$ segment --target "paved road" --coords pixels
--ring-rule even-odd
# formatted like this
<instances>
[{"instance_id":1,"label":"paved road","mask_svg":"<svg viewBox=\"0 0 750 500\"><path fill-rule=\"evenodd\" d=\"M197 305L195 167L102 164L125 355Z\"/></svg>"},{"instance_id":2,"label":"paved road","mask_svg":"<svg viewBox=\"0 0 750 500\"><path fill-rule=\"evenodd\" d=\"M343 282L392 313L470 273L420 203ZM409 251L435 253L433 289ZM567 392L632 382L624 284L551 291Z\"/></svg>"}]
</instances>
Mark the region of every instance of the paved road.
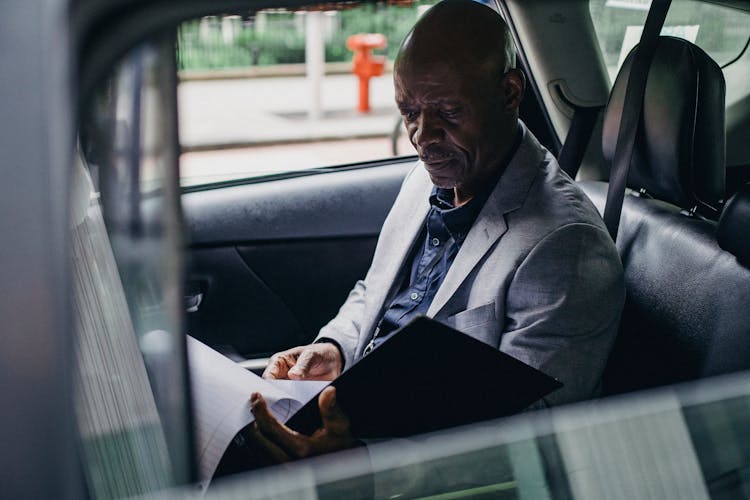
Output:
<instances>
[{"instance_id":1,"label":"paved road","mask_svg":"<svg viewBox=\"0 0 750 500\"><path fill-rule=\"evenodd\" d=\"M397 113L393 98L392 76L388 74L370 80L370 99L373 112L366 116L356 112L358 86L357 79L352 75L327 75L321 85L322 119L310 120L307 114L311 94L305 77L281 77L232 80L190 81L181 83L178 90L181 144L188 150L201 150L321 139L384 136L391 132Z\"/></svg>"},{"instance_id":2,"label":"paved road","mask_svg":"<svg viewBox=\"0 0 750 500\"><path fill-rule=\"evenodd\" d=\"M390 136L398 115L394 102L391 74L372 79L370 88L372 113L363 116L354 110L357 100L357 80L351 75L329 75L322 82L322 117L317 120L308 119L307 110L310 93L305 77L281 77L234 80L190 81L181 83L178 90L181 145L186 152L181 156L181 172L184 184L194 184L276 172L378 159L392 156ZM403 137L397 150L402 154L411 154L413 150Z\"/></svg>"}]
</instances>

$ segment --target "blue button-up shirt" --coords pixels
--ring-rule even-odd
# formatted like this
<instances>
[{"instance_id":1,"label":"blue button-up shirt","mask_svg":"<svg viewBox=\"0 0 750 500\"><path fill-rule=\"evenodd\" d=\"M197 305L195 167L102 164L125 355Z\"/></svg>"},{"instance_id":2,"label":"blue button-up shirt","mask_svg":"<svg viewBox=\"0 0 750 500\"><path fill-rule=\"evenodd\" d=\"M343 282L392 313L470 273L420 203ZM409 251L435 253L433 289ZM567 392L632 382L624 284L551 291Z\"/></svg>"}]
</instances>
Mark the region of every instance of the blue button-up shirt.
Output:
<instances>
[{"instance_id":1,"label":"blue button-up shirt","mask_svg":"<svg viewBox=\"0 0 750 500\"><path fill-rule=\"evenodd\" d=\"M379 345L397 329L406 324L415 316L426 313L458 252L467 234L477 217L489 194L489 190L481 196L475 197L462 206L455 207L453 203L454 191L450 189L433 188L429 201L431 205L421 237L417 239L422 244L416 244L410 255L411 266L408 278L404 277L402 286L386 310L368 352Z\"/></svg>"},{"instance_id":2,"label":"blue button-up shirt","mask_svg":"<svg viewBox=\"0 0 750 500\"><path fill-rule=\"evenodd\" d=\"M398 292L386 309L373 338L363 353L366 355L388 338L394 331L405 325L417 315L426 314L466 236L493 190L495 182L491 182L484 192L476 196L464 205L457 207L453 205L454 189L433 188L429 201L431 205L425 227L415 245L407 262L411 262L409 274L405 276L406 270L402 271L402 284ZM523 127L519 125L517 131L514 145L506 157L505 164L514 156L523 136ZM505 165L498 172L503 173Z\"/></svg>"}]
</instances>

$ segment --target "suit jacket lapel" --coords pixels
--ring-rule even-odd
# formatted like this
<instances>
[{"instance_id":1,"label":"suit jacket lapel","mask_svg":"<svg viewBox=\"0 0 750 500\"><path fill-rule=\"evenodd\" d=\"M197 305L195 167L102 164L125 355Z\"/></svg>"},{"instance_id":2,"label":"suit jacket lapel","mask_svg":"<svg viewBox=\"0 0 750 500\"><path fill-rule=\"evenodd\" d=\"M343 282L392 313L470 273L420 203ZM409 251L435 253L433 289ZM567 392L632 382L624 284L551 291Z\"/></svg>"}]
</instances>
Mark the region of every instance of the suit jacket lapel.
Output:
<instances>
[{"instance_id":1,"label":"suit jacket lapel","mask_svg":"<svg viewBox=\"0 0 750 500\"><path fill-rule=\"evenodd\" d=\"M423 167L420 163L413 175L417 176L412 183L408 186L409 192L404 194L405 204L398 207L398 213L394 213L396 222L393 230L388 233L390 253L386 265L379 269L379 282L384 283L391 283L390 288L378 287L368 291L365 315L361 330L367 334L360 336L360 347L367 343L380 317L384 306L396 287L400 284L399 274L415 240L420 234L430 208L429 197L432 185Z\"/></svg>"},{"instance_id":2,"label":"suit jacket lapel","mask_svg":"<svg viewBox=\"0 0 750 500\"><path fill-rule=\"evenodd\" d=\"M539 171L538 166L544 158L544 154L535 138L523 125L523 137L515 154L490 195L463 243L461 248L449 270L426 315L432 317L440 311L479 262L508 229L505 215L521 206L535 177Z\"/></svg>"}]
</instances>

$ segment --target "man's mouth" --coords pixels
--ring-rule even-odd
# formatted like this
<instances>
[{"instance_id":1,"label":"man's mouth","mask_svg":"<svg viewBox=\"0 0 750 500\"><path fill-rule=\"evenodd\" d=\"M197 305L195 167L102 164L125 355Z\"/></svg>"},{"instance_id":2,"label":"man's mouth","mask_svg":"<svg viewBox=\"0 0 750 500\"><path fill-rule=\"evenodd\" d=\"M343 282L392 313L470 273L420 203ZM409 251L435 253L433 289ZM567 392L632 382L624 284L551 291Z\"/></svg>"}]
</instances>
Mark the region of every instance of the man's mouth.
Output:
<instances>
[{"instance_id":1,"label":"man's mouth","mask_svg":"<svg viewBox=\"0 0 750 500\"><path fill-rule=\"evenodd\" d=\"M437 167L441 166L455 159L455 155L450 152L436 151L431 151L427 153L420 156L421 161L422 160L424 164Z\"/></svg>"},{"instance_id":2,"label":"man's mouth","mask_svg":"<svg viewBox=\"0 0 750 500\"><path fill-rule=\"evenodd\" d=\"M448 158L440 161L435 160L427 162L424 162L425 167L429 170L434 172L442 170L449 166L452 160L452 159Z\"/></svg>"}]
</instances>

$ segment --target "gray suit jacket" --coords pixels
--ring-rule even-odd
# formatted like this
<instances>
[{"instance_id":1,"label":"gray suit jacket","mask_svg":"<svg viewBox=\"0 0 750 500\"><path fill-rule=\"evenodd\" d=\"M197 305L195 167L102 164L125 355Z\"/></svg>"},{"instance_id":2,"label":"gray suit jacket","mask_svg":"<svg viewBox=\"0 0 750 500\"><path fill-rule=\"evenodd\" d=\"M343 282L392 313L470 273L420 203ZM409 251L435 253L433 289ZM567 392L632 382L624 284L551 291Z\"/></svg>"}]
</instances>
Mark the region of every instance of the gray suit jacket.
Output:
<instances>
[{"instance_id":1,"label":"gray suit jacket","mask_svg":"<svg viewBox=\"0 0 750 500\"><path fill-rule=\"evenodd\" d=\"M624 299L624 286L619 256L595 207L569 177L561 171L555 159L522 124L524 134L520 145L474 223L430 307L427 315L501 350L562 381L565 386L546 398L546 404L561 404L594 396L615 335ZM322 328L318 336L335 340L342 347L346 367L350 367L360 358L392 296L405 260L426 219L432 185L423 166L419 162L408 175L382 229L371 266L364 280L358 282L335 318ZM436 368L454 369L463 362L470 366L471 360L435 360ZM481 367L468 366L464 369L477 369L481 375Z\"/></svg>"}]
</instances>

